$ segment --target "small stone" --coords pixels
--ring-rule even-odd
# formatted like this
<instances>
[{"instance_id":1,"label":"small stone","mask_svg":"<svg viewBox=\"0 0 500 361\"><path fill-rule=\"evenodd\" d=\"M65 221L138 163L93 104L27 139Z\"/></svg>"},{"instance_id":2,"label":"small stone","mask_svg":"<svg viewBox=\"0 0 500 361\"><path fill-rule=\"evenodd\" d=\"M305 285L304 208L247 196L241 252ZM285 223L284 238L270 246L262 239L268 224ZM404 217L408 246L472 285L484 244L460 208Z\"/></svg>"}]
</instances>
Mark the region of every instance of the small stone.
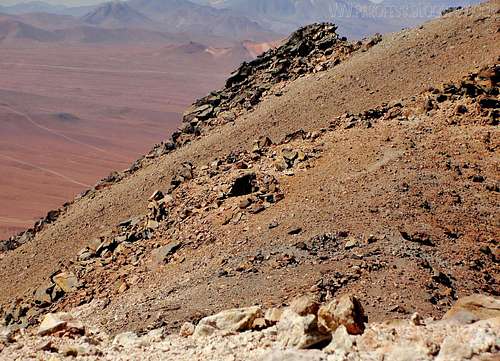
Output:
<instances>
[{"instance_id":1,"label":"small stone","mask_svg":"<svg viewBox=\"0 0 500 361\"><path fill-rule=\"evenodd\" d=\"M271 351L263 357L262 361L325 361L324 355L321 351L317 350L309 350L305 351L301 350L275 350Z\"/></svg>"},{"instance_id":2,"label":"small stone","mask_svg":"<svg viewBox=\"0 0 500 361\"><path fill-rule=\"evenodd\" d=\"M164 196L163 192L157 190L150 196L149 201L158 201L164 198Z\"/></svg>"},{"instance_id":3,"label":"small stone","mask_svg":"<svg viewBox=\"0 0 500 361\"><path fill-rule=\"evenodd\" d=\"M289 229L288 234L291 235L296 235L302 232L302 228L300 227L293 227Z\"/></svg>"},{"instance_id":4,"label":"small stone","mask_svg":"<svg viewBox=\"0 0 500 361\"><path fill-rule=\"evenodd\" d=\"M251 330L262 330L268 327L268 325L264 317L259 317L254 320L251 328L253 329Z\"/></svg>"},{"instance_id":5,"label":"small stone","mask_svg":"<svg viewBox=\"0 0 500 361\"><path fill-rule=\"evenodd\" d=\"M150 218L147 222L146 226L148 229L152 229L153 230L159 228L160 225L159 222L151 219Z\"/></svg>"},{"instance_id":6,"label":"small stone","mask_svg":"<svg viewBox=\"0 0 500 361\"><path fill-rule=\"evenodd\" d=\"M350 239L352 240L348 240L345 244L345 249L350 249L354 248L358 246L358 241L354 239Z\"/></svg>"},{"instance_id":7,"label":"small stone","mask_svg":"<svg viewBox=\"0 0 500 361\"><path fill-rule=\"evenodd\" d=\"M157 265L161 265L167 263L172 255L182 246L182 243L178 242L171 242L171 243L165 246L160 247L156 249L152 252L152 258L155 264Z\"/></svg>"},{"instance_id":8,"label":"small stone","mask_svg":"<svg viewBox=\"0 0 500 361\"><path fill-rule=\"evenodd\" d=\"M65 345L67 346L63 346L59 352L61 354L64 356L69 357L73 357L89 355L91 352L90 353L90 348L88 346L80 345Z\"/></svg>"},{"instance_id":9,"label":"small stone","mask_svg":"<svg viewBox=\"0 0 500 361\"><path fill-rule=\"evenodd\" d=\"M128 290L129 288L129 284L128 286L127 282L121 282L120 286L119 286L117 291L120 295L121 294Z\"/></svg>"},{"instance_id":10,"label":"small stone","mask_svg":"<svg viewBox=\"0 0 500 361\"><path fill-rule=\"evenodd\" d=\"M185 322L181 327L179 333L180 336L186 338L194 334L195 330L195 326L191 323L189 322Z\"/></svg>"},{"instance_id":11,"label":"small stone","mask_svg":"<svg viewBox=\"0 0 500 361\"><path fill-rule=\"evenodd\" d=\"M11 343L15 341L13 335L14 337L14 332L12 328L8 327L1 327L0 325L0 343L7 344Z\"/></svg>"},{"instance_id":12,"label":"small stone","mask_svg":"<svg viewBox=\"0 0 500 361\"><path fill-rule=\"evenodd\" d=\"M277 171L284 171L288 169L288 165L286 161L282 158L278 158L274 163L274 165Z\"/></svg>"},{"instance_id":13,"label":"small stone","mask_svg":"<svg viewBox=\"0 0 500 361\"><path fill-rule=\"evenodd\" d=\"M35 291L34 296L34 300L36 304L42 307L46 306L52 302L51 293L53 289L54 285L52 282L44 282L43 284L38 287Z\"/></svg>"},{"instance_id":14,"label":"small stone","mask_svg":"<svg viewBox=\"0 0 500 361\"><path fill-rule=\"evenodd\" d=\"M53 344L51 340L47 340L42 342L36 346L36 350L39 351L57 352L58 351L56 347Z\"/></svg>"},{"instance_id":15,"label":"small stone","mask_svg":"<svg viewBox=\"0 0 500 361\"><path fill-rule=\"evenodd\" d=\"M64 329L67 323L67 321L61 317L61 314L47 314L42 322L39 327L38 331L38 335L42 336L54 333L60 331Z\"/></svg>"},{"instance_id":16,"label":"small stone","mask_svg":"<svg viewBox=\"0 0 500 361\"><path fill-rule=\"evenodd\" d=\"M282 155L285 160L289 162L291 162L297 158L299 154L298 153L298 152L293 150L287 149L283 149L282 151Z\"/></svg>"},{"instance_id":17,"label":"small stone","mask_svg":"<svg viewBox=\"0 0 500 361\"><path fill-rule=\"evenodd\" d=\"M269 223L268 227L269 229L273 229L279 226L279 223L275 220L273 221L270 223Z\"/></svg>"},{"instance_id":18,"label":"small stone","mask_svg":"<svg viewBox=\"0 0 500 361\"><path fill-rule=\"evenodd\" d=\"M413 313L410 319L412 324L416 326L423 326L424 324L424 322L420 314L415 312L416 313Z\"/></svg>"}]
</instances>

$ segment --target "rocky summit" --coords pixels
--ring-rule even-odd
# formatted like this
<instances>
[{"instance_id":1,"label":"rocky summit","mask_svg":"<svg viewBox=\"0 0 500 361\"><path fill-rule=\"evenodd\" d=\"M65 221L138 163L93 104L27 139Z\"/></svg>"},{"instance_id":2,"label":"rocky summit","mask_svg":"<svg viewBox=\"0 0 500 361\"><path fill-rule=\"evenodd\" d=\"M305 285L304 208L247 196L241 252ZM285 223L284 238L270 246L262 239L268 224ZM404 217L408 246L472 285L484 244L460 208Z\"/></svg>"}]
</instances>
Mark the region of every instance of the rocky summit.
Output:
<instances>
[{"instance_id":1,"label":"rocky summit","mask_svg":"<svg viewBox=\"0 0 500 361\"><path fill-rule=\"evenodd\" d=\"M113 173L35 224L32 228L0 243L0 359L62 359L69 357L90 360L345 360L497 360L500 354L499 227L498 221L500 180L498 170L500 98L499 1L490 1L475 7L445 11L443 16L414 29L352 42L338 36L334 24L315 24L299 29L278 47L241 66L230 76L224 87L198 100L185 112L180 129L125 170Z\"/></svg>"}]
</instances>

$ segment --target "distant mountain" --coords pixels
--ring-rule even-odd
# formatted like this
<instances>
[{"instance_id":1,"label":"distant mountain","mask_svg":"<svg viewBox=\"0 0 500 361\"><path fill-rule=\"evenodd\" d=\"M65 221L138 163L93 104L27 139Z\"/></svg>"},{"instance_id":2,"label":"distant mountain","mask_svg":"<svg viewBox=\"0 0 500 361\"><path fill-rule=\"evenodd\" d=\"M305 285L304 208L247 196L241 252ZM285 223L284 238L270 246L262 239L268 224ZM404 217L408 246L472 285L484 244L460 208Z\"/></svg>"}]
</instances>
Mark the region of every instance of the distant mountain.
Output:
<instances>
[{"instance_id":1,"label":"distant mountain","mask_svg":"<svg viewBox=\"0 0 500 361\"><path fill-rule=\"evenodd\" d=\"M84 23L106 27L124 27L147 28L154 26L154 22L150 19L133 8L124 2L114 1L112 2L108 2L101 5L85 15L81 18Z\"/></svg>"},{"instance_id":2,"label":"distant mountain","mask_svg":"<svg viewBox=\"0 0 500 361\"><path fill-rule=\"evenodd\" d=\"M443 9L453 6L463 6L479 2L479 0L386 0L378 4L368 0L232 0L195 0L199 3L206 4L222 9L226 9L238 14L243 14L263 26L279 33L287 34L300 26L320 21L328 21L336 23L339 27L339 32L350 37L361 37L376 32L386 32L399 30L403 27L412 26L426 19L438 16Z\"/></svg>"},{"instance_id":3,"label":"distant mountain","mask_svg":"<svg viewBox=\"0 0 500 361\"><path fill-rule=\"evenodd\" d=\"M96 26L90 26L73 17L50 14L36 14L6 15L0 14L0 43L7 43L17 45L22 45L27 42L46 43L104 43L115 44L134 43L181 44L187 42L187 37L182 34L173 34L145 29L123 28L108 28ZM59 23L59 27L55 24Z\"/></svg>"},{"instance_id":4,"label":"distant mountain","mask_svg":"<svg viewBox=\"0 0 500 361\"><path fill-rule=\"evenodd\" d=\"M17 14L34 13L43 12L57 14L64 12L67 8L66 6L58 5L53 5L40 1L33 1L29 2L21 3L9 6L0 6L0 12L11 14Z\"/></svg>"},{"instance_id":5,"label":"distant mountain","mask_svg":"<svg viewBox=\"0 0 500 361\"><path fill-rule=\"evenodd\" d=\"M183 40L182 37L162 32L158 32L144 29L122 28L106 28L91 26L82 26L73 28L54 31L63 41L67 42L78 43L97 44L101 43L106 44L123 44L138 43L142 44L149 43L164 43L166 44L177 43Z\"/></svg>"},{"instance_id":6,"label":"distant mountain","mask_svg":"<svg viewBox=\"0 0 500 361\"><path fill-rule=\"evenodd\" d=\"M60 35L40 28L35 27L17 20L4 17L0 17L0 43L13 42L17 42L21 40L33 42L55 42L60 40Z\"/></svg>"},{"instance_id":7,"label":"distant mountain","mask_svg":"<svg viewBox=\"0 0 500 361\"><path fill-rule=\"evenodd\" d=\"M8 17L41 29L46 30L56 30L69 28L83 25L83 23L78 19L72 16L66 15L62 15L46 13L25 13L27 14L12 15L8 15Z\"/></svg>"},{"instance_id":8,"label":"distant mountain","mask_svg":"<svg viewBox=\"0 0 500 361\"><path fill-rule=\"evenodd\" d=\"M170 32L179 32L217 36L241 40L261 40L278 37L277 35L263 27L255 21L250 20L243 14L236 14L231 10L223 9L219 9L209 6L201 5L185 0L131 0L127 3L139 12L153 20L161 24L163 30Z\"/></svg>"}]
</instances>

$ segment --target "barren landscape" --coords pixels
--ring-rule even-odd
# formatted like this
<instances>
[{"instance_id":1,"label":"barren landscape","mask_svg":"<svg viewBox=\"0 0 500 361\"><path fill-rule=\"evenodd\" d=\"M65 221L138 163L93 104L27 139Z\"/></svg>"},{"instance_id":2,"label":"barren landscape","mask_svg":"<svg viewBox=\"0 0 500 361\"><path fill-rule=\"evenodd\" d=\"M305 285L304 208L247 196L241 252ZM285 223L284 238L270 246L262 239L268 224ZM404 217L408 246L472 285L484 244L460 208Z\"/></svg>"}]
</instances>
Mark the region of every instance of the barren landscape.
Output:
<instances>
[{"instance_id":1,"label":"barren landscape","mask_svg":"<svg viewBox=\"0 0 500 361\"><path fill-rule=\"evenodd\" d=\"M0 202L0 238L5 238L29 226L46 211L60 205L114 170L121 170L178 127L183 111L191 101L222 85L224 79L236 65L250 56L243 46L239 49L213 49L210 53L200 45L186 43L179 45L126 46L40 45L11 46L1 45L0 76L2 80L0 90Z\"/></svg>"},{"instance_id":2,"label":"barren landscape","mask_svg":"<svg viewBox=\"0 0 500 361\"><path fill-rule=\"evenodd\" d=\"M334 23L317 23L302 27L251 61L244 62L221 83L216 69L238 57L264 47L254 42L224 50L195 43L177 44L160 53L164 68L187 53L191 56L167 75L142 54L133 70L115 53L101 52L117 62L102 68L88 59L81 63L84 52L75 51L68 65L50 63L63 89L50 95L80 104L59 114L40 111L51 98L28 102L41 108L31 111L5 96L6 125L22 121L37 131L80 146L79 163L100 154L103 162L116 162L121 168L57 207L29 228L0 243L0 359L58 358L126 360L303 361L496 361L500 354L500 211L499 132L500 106L500 0L490 0L474 7L448 9L439 17L414 28L352 41L340 35ZM134 133L145 96L150 99L146 109L159 114L182 114L174 132L159 134L150 118L143 136L158 135L156 143L127 166L120 161L140 145L120 139ZM126 119L130 131L110 136L114 158L104 158L108 151L99 133L79 136L64 127L69 121L84 128L84 115L100 111L101 107L116 114L109 126ZM163 108L160 89L147 87L150 80L161 76L195 90L212 82L221 84L182 110L182 93L170 88L169 107ZM72 73L86 72L83 84L97 94L89 100L72 87ZM182 73L189 60L201 58L213 67L214 72ZM36 99L44 92L19 81L16 86ZM140 80L144 81L137 98L121 86L133 87ZM49 65L30 61L28 71ZM99 85L101 77L109 84L103 91ZM104 97L120 107L100 103ZM153 0L133 1L149 6Z\"/></svg>"}]
</instances>

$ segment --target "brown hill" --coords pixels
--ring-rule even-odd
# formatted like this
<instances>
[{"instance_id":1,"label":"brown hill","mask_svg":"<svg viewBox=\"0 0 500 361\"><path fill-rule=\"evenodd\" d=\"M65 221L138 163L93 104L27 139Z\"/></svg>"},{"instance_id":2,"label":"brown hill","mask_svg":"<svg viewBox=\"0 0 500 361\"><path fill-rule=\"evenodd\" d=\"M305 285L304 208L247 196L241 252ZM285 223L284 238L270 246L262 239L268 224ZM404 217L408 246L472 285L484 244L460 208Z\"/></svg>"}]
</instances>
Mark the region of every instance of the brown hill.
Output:
<instances>
[{"instance_id":1,"label":"brown hill","mask_svg":"<svg viewBox=\"0 0 500 361\"><path fill-rule=\"evenodd\" d=\"M421 27L352 45L334 36L332 26L304 28L280 48L242 66L229 80L226 88L201 100L186 114L181 132L123 172L110 177L62 209L52 213L30 233L6 243L0 262L1 299L9 323L23 323L36 319L39 313L88 303L91 310L86 319L114 331L163 325L176 328L183 319L197 319L213 311L236 306L283 304L290 295L310 291L323 298L350 292L367 300L366 309L371 321L416 311L438 316L456 297L478 291L498 296L498 221L498 175L495 159L499 143L498 123L499 31L500 1L491 1L480 6L446 15Z\"/></svg>"}]
</instances>

